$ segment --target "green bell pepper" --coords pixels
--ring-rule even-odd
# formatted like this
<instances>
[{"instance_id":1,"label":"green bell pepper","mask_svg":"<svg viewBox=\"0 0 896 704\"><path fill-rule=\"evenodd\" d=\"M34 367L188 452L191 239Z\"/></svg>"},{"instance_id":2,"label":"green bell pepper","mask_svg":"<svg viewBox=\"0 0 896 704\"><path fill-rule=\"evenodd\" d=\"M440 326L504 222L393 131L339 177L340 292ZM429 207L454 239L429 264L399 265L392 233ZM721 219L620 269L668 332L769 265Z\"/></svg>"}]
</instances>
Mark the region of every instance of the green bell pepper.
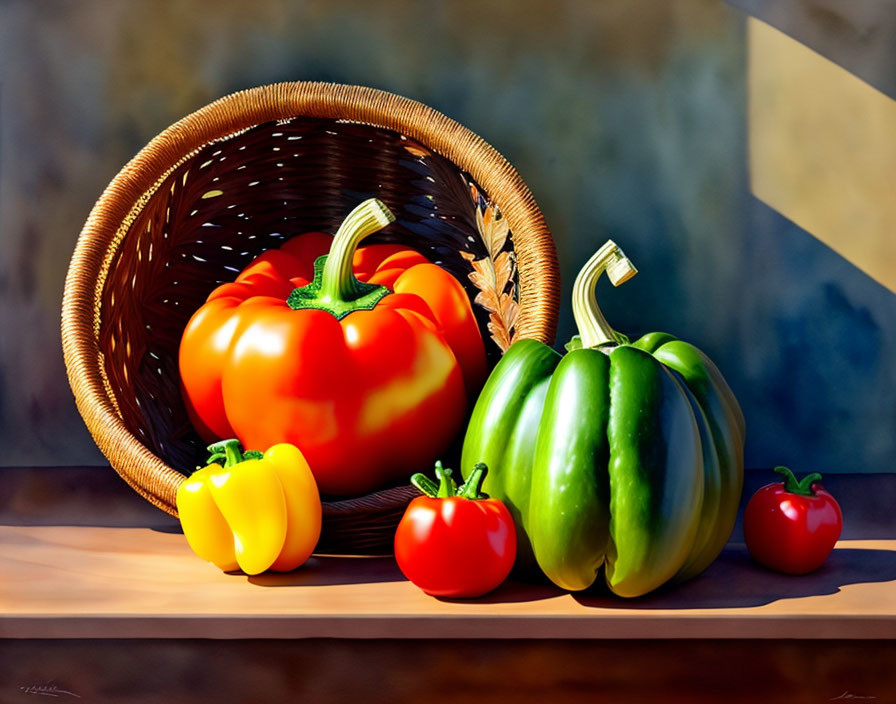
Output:
<instances>
[{"instance_id":1,"label":"green bell pepper","mask_svg":"<svg viewBox=\"0 0 896 704\"><path fill-rule=\"evenodd\" d=\"M601 567L610 590L627 598L644 594L667 582L688 579L702 572L717 556L731 534L742 489L743 473L744 418L733 394L716 366L698 348L664 333L649 333L633 343L608 325L594 296L596 281L605 270L616 286L637 272L615 244L608 241L580 272L573 290L573 313L580 332L564 357L540 342L525 339L514 344L492 372L474 409L464 441L461 465L465 477L479 461L491 467L482 490L507 504L516 524L518 542L517 570L528 574L538 569L557 585L568 590L583 590L594 584Z\"/></svg>"}]
</instances>

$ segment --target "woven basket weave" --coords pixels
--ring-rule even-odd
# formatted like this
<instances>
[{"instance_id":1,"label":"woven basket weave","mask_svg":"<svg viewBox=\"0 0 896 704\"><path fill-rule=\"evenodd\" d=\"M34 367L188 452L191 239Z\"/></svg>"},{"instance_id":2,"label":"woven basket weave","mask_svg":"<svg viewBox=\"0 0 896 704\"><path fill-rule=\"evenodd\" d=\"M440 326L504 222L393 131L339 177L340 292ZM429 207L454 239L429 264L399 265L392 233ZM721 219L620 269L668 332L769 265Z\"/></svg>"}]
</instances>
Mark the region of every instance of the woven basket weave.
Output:
<instances>
[{"instance_id":1,"label":"woven basket weave","mask_svg":"<svg viewBox=\"0 0 896 704\"><path fill-rule=\"evenodd\" d=\"M369 241L398 241L413 247L455 275L468 290L493 363L513 339L529 337L552 343L559 296L559 274L551 236L530 192L510 164L478 136L443 115L417 102L368 88L315 83L286 83L243 91L218 100L166 129L121 170L99 199L82 230L67 275L62 312L62 336L66 368L79 410L96 442L117 472L145 499L175 516L175 492L186 474L205 460L204 446L189 424L178 386L177 349L186 322L216 285L232 278L258 254L304 231L334 232L345 215L361 200L376 195L397 214L397 222ZM364 554L390 552L393 528L416 489L403 485L354 499L325 502L320 552Z\"/></svg>"}]
</instances>

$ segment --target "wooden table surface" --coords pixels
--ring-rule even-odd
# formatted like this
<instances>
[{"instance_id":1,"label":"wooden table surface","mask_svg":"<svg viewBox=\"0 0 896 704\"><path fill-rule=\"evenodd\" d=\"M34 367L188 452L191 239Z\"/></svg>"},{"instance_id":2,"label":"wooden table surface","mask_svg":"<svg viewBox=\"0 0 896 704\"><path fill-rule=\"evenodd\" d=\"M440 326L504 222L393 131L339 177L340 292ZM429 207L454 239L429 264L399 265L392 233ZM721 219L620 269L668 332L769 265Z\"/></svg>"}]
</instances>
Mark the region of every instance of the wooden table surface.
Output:
<instances>
[{"instance_id":1,"label":"wooden table surface","mask_svg":"<svg viewBox=\"0 0 896 704\"><path fill-rule=\"evenodd\" d=\"M429 598L403 579L391 558L317 558L289 576L224 574L192 555L175 521L138 497L108 468L0 468L0 702L28 702L41 695L117 704L268 702L402 704L592 702L691 704L778 702L796 704L857 699L879 702L896 701L896 484L896 475L825 477L825 484L840 500L846 519L842 541L822 569L803 578L775 574L753 565L743 547L740 523L722 556L697 580L635 600L622 600L602 591L572 595L548 586L509 582L487 597L466 602ZM748 476L745 497L774 476L758 472Z\"/></svg>"},{"instance_id":2,"label":"wooden table surface","mask_svg":"<svg viewBox=\"0 0 896 704\"><path fill-rule=\"evenodd\" d=\"M0 569L0 638L316 638L577 638L600 639L663 638L768 638L791 637L841 639L896 638L896 538L842 539L824 566L813 574L797 577L776 574L754 565L741 542L732 542L704 574L690 582L634 600L622 600L599 588L573 595L550 586L509 581L487 597L468 601L437 599L425 595L404 579L391 558L315 557L295 573L259 575L227 574L193 556L174 520L152 509L154 525L49 525L40 520L0 520ZM52 505L54 499L32 489L20 491L18 517L34 512L35 496ZM111 504L109 515L127 516L126 511ZM891 481L889 474L874 481Z\"/></svg>"}]
</instances>

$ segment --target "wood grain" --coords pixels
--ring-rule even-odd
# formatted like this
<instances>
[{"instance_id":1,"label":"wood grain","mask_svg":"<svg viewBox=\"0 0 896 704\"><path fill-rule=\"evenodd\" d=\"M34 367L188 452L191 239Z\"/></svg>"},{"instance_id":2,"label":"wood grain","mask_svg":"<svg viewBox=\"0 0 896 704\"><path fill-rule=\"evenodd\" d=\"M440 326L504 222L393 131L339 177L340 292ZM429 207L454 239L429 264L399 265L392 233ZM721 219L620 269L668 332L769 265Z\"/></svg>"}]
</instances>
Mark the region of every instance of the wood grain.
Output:
<instances>
[{"instance_id":1,"label":"wood grain","mask_svg":"<svg viewBox=\"0 0 896 704\"><path fill-rule=\"evenodd\" d=\"M622 600L599 589L580 594L564 593L551 586L509 582L485 598L470 601L433 599L405 581L391 558L317 557L293 574L256 576L225 574L194 556L181 534L143 528L72 526L0 526L0 638L212 637L217 638L747 638L896 638L896 540L842 540L826 565L815 574L799 578L774 574L752 564L742 545L729 545L714 566L692 582L632 601Z\"/></svg>"},{"instance_id":2,"label":"wood grain","mask_svg":"<svg viewBox=\"0 0 896 704\"><path fill-rule=\"evenodd\" d=\"M509 581L493 594L470 602L432 599L405 581L391 558L317 557L292 574L252 576L224 574L192 555L175 519L149 505L127 487L110 468L6 468L0 488L0 639L226 638L465 639L754 639L896 639L896 528L886 497L893 495L896 475L829 475L824 482L840 500L846 519L843 538L822 569L801 578L764 571L749 560L738 524L731 543L711 567L694 581L635 600L622 600L598 588L575 596L546 585ZM772 478L762 472L749 472L744 497Z\"/></svg>"}]
</instances>

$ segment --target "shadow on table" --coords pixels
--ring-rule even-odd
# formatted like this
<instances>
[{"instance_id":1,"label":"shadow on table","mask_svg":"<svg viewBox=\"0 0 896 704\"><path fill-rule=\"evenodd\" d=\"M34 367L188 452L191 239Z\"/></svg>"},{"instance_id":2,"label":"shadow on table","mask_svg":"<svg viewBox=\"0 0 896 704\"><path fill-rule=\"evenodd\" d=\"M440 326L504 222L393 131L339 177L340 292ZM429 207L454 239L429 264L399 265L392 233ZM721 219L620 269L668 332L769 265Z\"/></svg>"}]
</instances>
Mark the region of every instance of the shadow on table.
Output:
<instances>
[{"instance_id":1,"label":"shadow on table","mask_svg":"<svg viewBox=\"0 0 896 704\"><path fill-rule=\"evenodd\" d=\"M469 603L480 604L521 603L538 601L557 597L562 595L563 591L551 584L540 584L524 583L509 579L492 592L480 597L469 599L436 597L440 602L460 604Z\"/></svg>"},{"instance_id":2,"label":"shadow on table","mask_svg":"<svg viewBox=\"0 0 896 704\"><path fill-rule=\"evenodd\" d=\"M755 607L781 600L838 593L845 585L896 581L896 551L870 548L837 548L820 569L808 575L792 576L770 571L752 563L744 545L728 545L714 563L701 576L680 585L667 585L644 597L625 599L611 594L600 576L592 589L570 595L584 606L597 608L673 610ZM232 574L255 585L265 587L305 587L406 581L392 557L359 557L315 555L298 570L286 574L270 573L247 577L240 572ZM565 592L548 582L524 582L511 578L494 591L476 599L437 598L443 602L488 604L534 602L562 596Z\"/></svg>"},{"instance_id":3,"label":"shadow on table","mask_svg":"<svg viewBox=\"0 0 896 704\"><path fill-rule=\"evenodd\" d=\"M256 586L267 587L306 587L371 583L400 582L407 581L392 557L367 557L315 555L297 570L285 574L269 572L254 576L247 576L240 572L227 573L236 578L241 578ZM473 599L453 599L436 597L440 601L451 603L514 603L535 601L555 597L564 593L552 585L534 585L508 580L492 593Z\"/></svg>"},{"instance_id":4,"label":"shadow on table","mask_svg":"<svg viewBox=\"0 0 896 704\"><path fill-rule=\"evenodd\" d=\"M240 572L227 573L236 578L242 578L254 585L265 587L306 587L368 583L402 582L407 581L392 557L366 557L313 555L301 568L289 573L278 573L268 572L254 576L247 576ZM472 599L456 599L436 597L439 601L462 604L512 603L529 602L555 597L564 594L556 586L545 584L528 584L509 579L490 594Z\"/></svg>"},{"instance_id":5,"label":"shadow on table","mask_svg":"<svg viewBox=\"0 0 896 704\"><path fill-rule=\"evenodd\" d=\"M378 583L404 581L404 577L391 557L337 556L314 555L298 569L288 573L267 572L253 576L247 576L240 572L229 573L236 577L240 577L257 586L268 587L305 587L365 583ZM363 579L359 579L359 574L363 575Z\"/></svg>"},{"instance_id":6,"label":"shadow on table","mask_svg":"<svg viewBox=\"0 0 896 704\"><path fill-rule=\"evenodd\" d=\"M896 551L883 549L837 548L821 568L807 575L793 576L770 571L755 564L750 558L745 546L729 544L720 556L703 574L688 582L678 585L665 586L650 594L634 599L623 599L612 594L602 580L591 589L575 594L574 598L584 606L605 608L640 609L689 609L738 608L760 606L781 600L838 593L844 586L866 583L882 583L896 580Z\"/></svg>"}]
</instances>

